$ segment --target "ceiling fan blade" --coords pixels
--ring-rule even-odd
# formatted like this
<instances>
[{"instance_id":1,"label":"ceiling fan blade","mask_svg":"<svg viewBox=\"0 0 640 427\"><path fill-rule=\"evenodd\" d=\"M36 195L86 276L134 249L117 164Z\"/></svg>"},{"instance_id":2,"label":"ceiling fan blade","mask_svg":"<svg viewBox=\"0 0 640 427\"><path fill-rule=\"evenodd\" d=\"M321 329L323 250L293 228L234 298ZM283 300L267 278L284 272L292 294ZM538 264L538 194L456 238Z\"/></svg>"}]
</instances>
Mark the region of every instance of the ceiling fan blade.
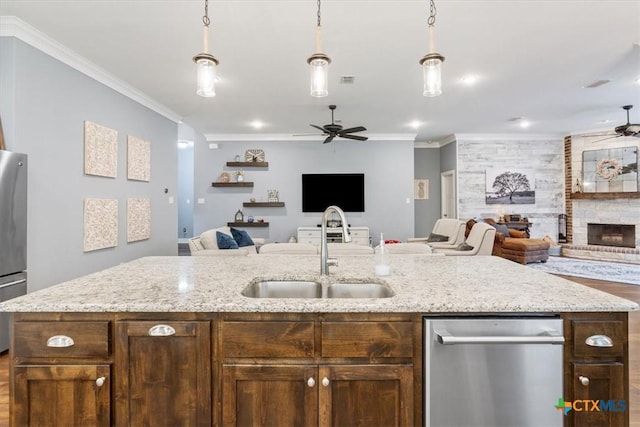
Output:
<instances>
[{"instance_id":1,"label":"ceiling fan blade","mask_svg":"<svg viewBox=\"0 0 640 427\"><path fill-rule=\"evenodd\" d=\"M338 135L343 138L356 140L360 141L364 141L368 140L368 137L366 137L355 135L346 134L344 135Z\"/></svg>"},{"instance_id":2,"label":"ceiling fan blade","mask_svg":"<svg viewBox=\"0 0 640 427\"><path fill-rule=\"evenodd\" d=\"M309 125L317 129L318 129L324 133L322 134L326 134L327 133L325 129L319 126L312 124Z\"/></svg>"},{"instance_id":3,"label":"ceiling fan blade","mask_svg":"<svg viewBox=\"0 0 640 427\"><path fill-rule=\"evenodd\" d=\"M326 134L312 133L305 133L303 134L292 134L292 136L322 136Z\"/></svg>"},{"instance_id":4,"label":"ceiling fan blade","mask_svg":"<svg viewBox=\"0 0 640 427\"><path fill-rule=\"evenodd\" d=\"M590 143L596 143L612 139L618 138L624 135L620 134L618 134L618 135L608 137L608 138L601 139L599 140L593 141Z\"/></svg>"},{"instance_id":5,"label":"ceiling fan blade","mask_svg":"<svg viewBox=\"0 0 640 427\"><path fill-rule=\"evenodd\" d=\"M333 135L328 136L324 141L323 144L329 143L333 140L335 136Z\"/></svg>"},{"instance_id":6,"label":"ceiling fan blade","mask_svg":"<svg viewBox=\"0 0 640 427\"><path fill-rule=\"evenodd\" d=\"M343 129L338 132L341 136L344 134L364 131L368 130L364 127L362 126L358 126L356 127L349 128L347 129Z\"/></svg>"}]
</instances>

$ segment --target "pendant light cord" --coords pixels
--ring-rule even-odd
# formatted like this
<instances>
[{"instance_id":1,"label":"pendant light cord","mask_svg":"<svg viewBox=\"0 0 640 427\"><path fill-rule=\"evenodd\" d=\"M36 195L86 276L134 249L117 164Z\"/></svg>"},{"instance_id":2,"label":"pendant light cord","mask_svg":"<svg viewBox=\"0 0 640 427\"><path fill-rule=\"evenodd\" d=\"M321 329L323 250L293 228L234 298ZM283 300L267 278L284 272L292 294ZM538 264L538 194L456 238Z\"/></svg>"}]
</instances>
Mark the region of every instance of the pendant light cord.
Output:
<instances>
[{"instance_id":1,"label":"pendant light cord","mask_svg":"<svg viewBox=\"0 0 640 427\"><path fill-rule=\"evenodd\" d=\"M430 27L434 26L436 18L436 9L435 5L434 0L430 0L430 14L428 19L427 22Z\"/></svg>"},{"instance_id":2,"label":"pendant light cord","mask_svg":"<svg viewBox=\"0 0 640 427\"><path fill-rule=\"evenodd\" d=\"M321 25L321 0L318 0L317 3L317 26L320 27Z\"/></svg>"},{"instance_id":3,"label":"pendant light cord","mask_svg":"<svg viewBox=\"0 0 640 427\"><path fill-rule=\"evenodd\" d=\"M205 27L209 27L210 23L210 20L208 16L208 0L205 0L205 12L203 16L203 23Z\"/></svg>"}]
</instances>

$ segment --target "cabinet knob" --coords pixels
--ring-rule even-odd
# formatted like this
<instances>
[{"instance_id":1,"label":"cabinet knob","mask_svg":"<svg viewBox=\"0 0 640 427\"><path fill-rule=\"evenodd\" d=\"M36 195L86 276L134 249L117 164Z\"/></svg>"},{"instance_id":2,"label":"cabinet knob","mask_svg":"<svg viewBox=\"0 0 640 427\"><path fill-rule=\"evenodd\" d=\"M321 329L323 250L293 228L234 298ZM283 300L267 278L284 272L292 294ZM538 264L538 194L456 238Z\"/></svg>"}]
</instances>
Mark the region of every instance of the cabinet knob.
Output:
<instances>
[{"instance_id":1,"label":"cabinet knob","mask_svg":"<svg viewBox=\"0 0 640 427\"><path fill-rule=\"evenodd\" d=\"M589 378L585 376L579 376L579 380L583 386L588 386L590 382Z\"/></svg>"},{"instance_id":2,"label":"cabinet knob","mask_svg":"<svg viewBox=\"0 0 640 427\"><path fill-rule=\"evenodd\" d=\"M586 338L585 342L588 346L595 347L613 347L613 340L609 336L603 335L593 335Z\"/></svg>"},{"instance_id":3,"label":"cabinet knob","mask_svg":"<svg viewBox=\"0 0 640 427\"><path fill-rule=\"evenodd\" d=\"M310 377L307 381L308 386L310 387L314 387L315 385L315 381L313 377Z\"/></svg>"},{"instance_id":4,"label":"cabinet knob","mask_svg":"<svg viewBox=\"0 0 640 427\"><path fill-rule=\"evenodd\" d=\"M102 387L104 384L106 380L106 378L105 377L101 377L96 379L96 386L98 387Z\"/></svg>"},{"instance_id":5,"label":"cabinet knob","mask_svg":"<svg viewBox=\"0 0 640 427\"><path fill-rule=\"evenodd\" d=\"M49 338L46 343L47 347L61 348L73 346L75 344L73 339L71 337L64 335L56 335Z\"/></svg>"},{"instance_id":6,"label":"cabinet knob","mask_svg":"<svg viewBox=\"0 0 640 427\"><path fill-rule=\"evenodd\" d=\"M169 325L161 324L159 324L154 326L149 329L148 334L150 336L171 336L175 334L176 332L174 328Z\"/></svg>"},{"instance_id":7,"label":"cabinet knob","mask_svg":"<svg viewBox=\"0 0 640 427\"><path fill-rule=\"evenodd\" d=\"M330 380L326 377L325 376L322 380L322 385L326 387L330 384Z\"/></svg>"}]
</instances>

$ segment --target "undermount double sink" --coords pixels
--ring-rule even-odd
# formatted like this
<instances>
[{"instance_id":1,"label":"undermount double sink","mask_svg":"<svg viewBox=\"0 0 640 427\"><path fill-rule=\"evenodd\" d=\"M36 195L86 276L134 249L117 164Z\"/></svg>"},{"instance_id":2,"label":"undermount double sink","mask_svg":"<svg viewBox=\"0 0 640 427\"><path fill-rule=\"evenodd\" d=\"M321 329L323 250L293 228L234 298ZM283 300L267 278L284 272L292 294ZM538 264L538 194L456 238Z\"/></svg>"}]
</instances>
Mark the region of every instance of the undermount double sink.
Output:
<instances>
[{"instance_id":1,"label":"undermount double sink","mask_svg":"<svg viewBox=\"0 0 640 427\"><path fill-rule=\"evenodd\" d=\"M256 280L251 283L242 291L242 295L253 298L387 298L395 295L394 291L385 283L370 281L362 281L358 280L327 282L319 280Z\"/></svg>"}]
</instances>

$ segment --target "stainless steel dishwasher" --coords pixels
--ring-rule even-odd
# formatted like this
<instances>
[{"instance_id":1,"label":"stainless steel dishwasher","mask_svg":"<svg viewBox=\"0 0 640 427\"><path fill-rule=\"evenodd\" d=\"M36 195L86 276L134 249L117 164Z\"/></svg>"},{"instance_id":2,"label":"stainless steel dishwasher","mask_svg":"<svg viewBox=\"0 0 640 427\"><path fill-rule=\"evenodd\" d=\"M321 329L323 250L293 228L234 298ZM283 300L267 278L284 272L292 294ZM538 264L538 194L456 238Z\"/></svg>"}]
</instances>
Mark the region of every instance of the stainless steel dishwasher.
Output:
<instances>
[{"instance_id":1,"label":"stainless steel dishwasher","mask_svg":"<svg viewBox=\"0 0 640 427\"><path fill-rule=\"evenodd\" d=\"M424 402L425 425L431 427L535 427L563 426L563 412L555 409L555 405L563 394L563 322L556 316L537 316L517 317L499 316L483 317L460 316L456 317L424 317Z\"/></svg>"}]
</instances>

